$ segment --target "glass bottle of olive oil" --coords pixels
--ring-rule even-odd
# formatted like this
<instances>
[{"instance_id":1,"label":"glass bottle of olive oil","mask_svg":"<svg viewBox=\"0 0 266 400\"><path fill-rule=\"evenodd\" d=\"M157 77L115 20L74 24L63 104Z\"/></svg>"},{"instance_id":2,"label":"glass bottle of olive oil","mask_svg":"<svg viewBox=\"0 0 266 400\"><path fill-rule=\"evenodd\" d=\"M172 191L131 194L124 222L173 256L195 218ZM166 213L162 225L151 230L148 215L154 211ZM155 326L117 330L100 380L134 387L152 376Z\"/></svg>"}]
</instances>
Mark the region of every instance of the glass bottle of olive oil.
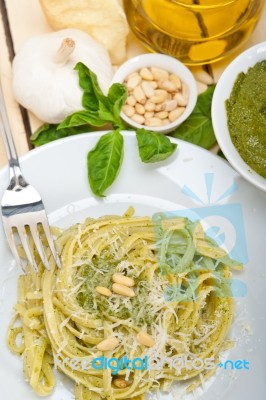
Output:
<instances>
[{"instance_id":1,"label":"glass bottle of olive oil","mask_svg":"<svg viewBox=\"0 0 266 400\"><path fill-rule=\"evenodd\" d=\"M125 10L132 30L150 50L168 54L179 59L188 65L205 64L222 59L243 43L249 36L253 30L260 15L265 0L166 0L124 0Z\"/></svg>"}]
</instances>

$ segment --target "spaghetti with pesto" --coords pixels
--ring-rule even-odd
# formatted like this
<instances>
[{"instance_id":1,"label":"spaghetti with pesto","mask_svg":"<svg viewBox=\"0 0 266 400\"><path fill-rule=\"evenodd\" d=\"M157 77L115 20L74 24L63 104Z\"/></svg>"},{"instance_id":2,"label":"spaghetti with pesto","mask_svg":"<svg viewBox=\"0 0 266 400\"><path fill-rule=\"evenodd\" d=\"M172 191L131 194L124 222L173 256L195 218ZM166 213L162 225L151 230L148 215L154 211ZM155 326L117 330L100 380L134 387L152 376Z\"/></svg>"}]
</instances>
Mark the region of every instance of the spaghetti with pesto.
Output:
<instances>
[{"instance_id":1,"label":"spaghetti with pesto","mask_svg":"<svg viewBox=\"0 0 266 400\"><path fill-rule=\"evenodd\" d=\"M169 389L174 382L188 381L188 391L192 390L216 370L207 370L205 364L200 368L174 370L167 363L162 369L130 370L124 369L113 375L110 369L72 369L70 362L72 358L91 360L101 356L121 358L126 355L129 359L140 358L165 357L169 360L184 355L190 360L212 358L217 366L220 352L231 344L227 337L233 316L233 301L230 290L231 269L238 267L212 240L206 237L200 224L181 217L166 221L160 226L160 239L156 239L154 221L149 217L133 217L134 210L130 208L123 216L106 216L96 219L89 218L63 231L55 229L57 247L63 267L59 270L50 259L51 271L45 270L36 252L39 269L37 274L28 267L27 275L20 276L18 286L18 300L8 334L8 345L13 352L23 357L24 373L30 385L39 396L50 395L55 385L54 357L59 354L65 362L58 365L58 369L75 382L75 400L125 399L134 398L142 399L144 395L157 388Z\"/></svg>"}]
</instances>

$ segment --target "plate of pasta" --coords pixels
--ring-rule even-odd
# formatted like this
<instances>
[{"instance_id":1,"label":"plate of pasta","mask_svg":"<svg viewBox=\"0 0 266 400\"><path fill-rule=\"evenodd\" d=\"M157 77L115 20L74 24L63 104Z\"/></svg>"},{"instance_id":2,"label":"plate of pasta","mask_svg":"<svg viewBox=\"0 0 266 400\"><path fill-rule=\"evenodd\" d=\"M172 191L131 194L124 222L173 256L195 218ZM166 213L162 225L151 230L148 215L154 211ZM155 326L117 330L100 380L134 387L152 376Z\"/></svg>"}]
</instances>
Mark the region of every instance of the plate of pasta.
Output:
<instances>
[{"instance_id":1,"label":"plate of pasta","mask_svg":"<svg viewBox=\"0 0 266 400\"><path fill-rule=\"evenodd\" d=\"M91 192L87 181L86 154L99 139L101 131L63 139L32 151L21 159L21 165L27 178L40 192L46 205L63 268L58 269L50 258L51 271L45 270L37 256L39 274L34 273L28 265L26 275L21 275L3 239L0 244L2 268L0 274L1 291L0 338L1 359L0 374L2 380L1 393L6 400L18 398L36 399L47 396L50 400L103 400L130 399L141 400L153 398L189 400L193 398L230 400L247 399L252 393L262 399L265 388L263 357L266 353L265 345L261 339L266 330L263 315L263 245L259 238L265 237L265 194L250 186L225 162L214 155L193 145L177 140L178 152L168 160L153 166L140 163L134 144L136 138L133 132L124 132L125 146L125 160L117 180L104 198L96 198ZM4 169L0 173L0 191L4 190L8 170Z\"/></svg>"}]
</instances>

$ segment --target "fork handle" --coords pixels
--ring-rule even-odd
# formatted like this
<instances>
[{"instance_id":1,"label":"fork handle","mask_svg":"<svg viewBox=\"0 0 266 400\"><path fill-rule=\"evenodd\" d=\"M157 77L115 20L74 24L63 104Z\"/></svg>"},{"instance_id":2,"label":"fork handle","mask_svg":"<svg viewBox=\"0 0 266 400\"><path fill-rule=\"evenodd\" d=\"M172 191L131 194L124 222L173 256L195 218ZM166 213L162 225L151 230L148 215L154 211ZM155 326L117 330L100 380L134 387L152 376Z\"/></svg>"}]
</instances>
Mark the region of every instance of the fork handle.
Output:
<instances>
[{"instance_id":1,"label":"fork handle","mask_svg":"<svg viewBox=\"0 0 266 400\"><path fill-rule=\"evenodd\" d=\"M12 134L9 122L5 104L2 88L0 83L0 113L1 131L7 155L10 168L14 171L14 175L16 175L17 169L19 169L19 162Z\"/></svg>"}]
</instances>

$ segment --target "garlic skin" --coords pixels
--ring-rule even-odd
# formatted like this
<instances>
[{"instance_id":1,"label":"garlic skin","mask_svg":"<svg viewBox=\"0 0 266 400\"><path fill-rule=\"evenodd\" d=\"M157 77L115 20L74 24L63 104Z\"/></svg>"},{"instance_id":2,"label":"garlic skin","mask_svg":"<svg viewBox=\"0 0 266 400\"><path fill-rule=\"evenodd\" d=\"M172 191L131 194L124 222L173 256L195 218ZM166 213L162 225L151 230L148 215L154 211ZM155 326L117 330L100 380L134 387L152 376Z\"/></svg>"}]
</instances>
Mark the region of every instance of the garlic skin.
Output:
<instances>
[{"instance_id":1,"label":"garlic skin","mask_svg":"<svg viewBox=\"0 0 266 400\"><path fill-rule=\"evenodd\" d=\"M85 32L75 29L66 29L59 31L31 38L25 42L14 58L12 69L13 76L12 81L14 95L17 101L24 107L32 112L41 120L46 122L55 124L60 122L67 116L75 112L83 109L82 102L82 96L83 92L79 85L78 73L74 69L75 65L79 62L83 63L94 72L97 76L99 84L103 92L107 94L113 75L113 68L107 50L101 45L97 43Z\"/></svg>"}]
</instances>

